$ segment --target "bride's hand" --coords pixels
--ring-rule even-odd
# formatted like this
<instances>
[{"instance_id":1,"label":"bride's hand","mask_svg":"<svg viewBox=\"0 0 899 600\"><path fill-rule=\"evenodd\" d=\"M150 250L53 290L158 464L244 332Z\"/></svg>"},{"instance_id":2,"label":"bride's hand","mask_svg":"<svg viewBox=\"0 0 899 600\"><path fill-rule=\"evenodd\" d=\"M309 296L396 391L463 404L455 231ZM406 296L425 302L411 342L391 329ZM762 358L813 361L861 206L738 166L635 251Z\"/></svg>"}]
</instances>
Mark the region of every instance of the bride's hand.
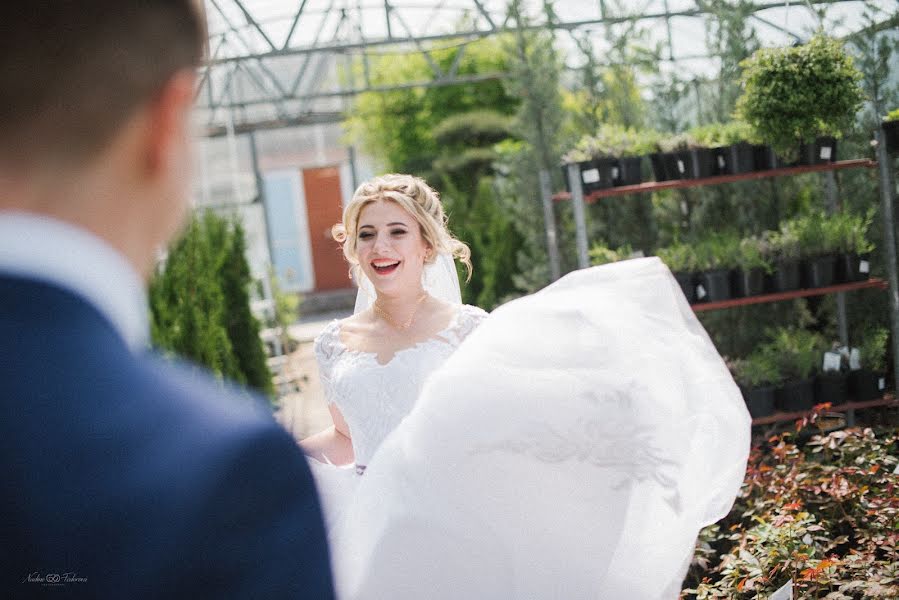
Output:
<instances>
[{"instance_id":1,"label":"bride's hand","mask_svg":"<svg viewBox=\"0 0 899 600\"><path fill-rule=\"evenodd\" d=\"M354 458L351 440L339 431L334 425L324 430L300 441L300 447L307 456L320 462L329 463L340 466L352 463Z\"/></svg>"}]
</instances>

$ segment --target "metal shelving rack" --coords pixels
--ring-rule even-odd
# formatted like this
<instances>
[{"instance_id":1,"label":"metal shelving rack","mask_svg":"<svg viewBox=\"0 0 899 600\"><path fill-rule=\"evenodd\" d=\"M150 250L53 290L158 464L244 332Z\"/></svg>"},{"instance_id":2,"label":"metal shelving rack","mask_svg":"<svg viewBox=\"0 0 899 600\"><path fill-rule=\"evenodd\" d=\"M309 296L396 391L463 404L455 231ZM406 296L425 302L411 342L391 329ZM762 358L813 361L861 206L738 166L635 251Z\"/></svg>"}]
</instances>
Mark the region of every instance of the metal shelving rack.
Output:
<instances>
[{"instance_id":1,"label":"metal shelving rack","mask_svg":"<svg viewBox=\"0 0 899 600\"><path fill-rule=\"evenodd\" d=\"M555 201L572 200L575 219L579 268L586 268L589 264L584 205L606 198L666 190L706 186L819 172L825 175L825 194L830 212L839 210L835 171L852 168L879 168L880 176L882 219L884 227L884 251L888 274L888 280L874 278L869 280L820 288L806 289L741 298L718 302L697 303L691 306L695 312L724 309L751 304L775 302L794 298L836 294L838 327L841 343L848 345L845 292L871 288L889 289L891 304L891 323L894 363L894 382L899 382L899 288L893 211L891 162L886 149L883 132L880 128L877 132L878 144L878 160L856 159L811 165L793 166L766 170L693 179L682 179L600 189L584 195L578 165L567 165L567 176L570 192L560 192L553 195ZM831 412L847 412L847 423L854 424L854 410L873 407L899 405L899 400L891 393L880 399L864 402L850 402L831 408ZM811 411L792 413L779 413L752 420L755 426L799 419Z\"/></svg>"}]
</instances>

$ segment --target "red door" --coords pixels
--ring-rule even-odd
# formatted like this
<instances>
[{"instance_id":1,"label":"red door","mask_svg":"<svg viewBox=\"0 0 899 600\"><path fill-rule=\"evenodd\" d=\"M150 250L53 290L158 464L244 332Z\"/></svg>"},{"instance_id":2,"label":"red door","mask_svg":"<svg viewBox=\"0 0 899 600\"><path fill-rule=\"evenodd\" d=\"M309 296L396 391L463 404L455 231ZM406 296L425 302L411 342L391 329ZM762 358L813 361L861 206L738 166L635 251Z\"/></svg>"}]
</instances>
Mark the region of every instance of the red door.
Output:
<instances>
[{"instance_id":1,"label":"red door","mask_svg":"<svg viewBox=\"0 0 899 600\"><path fill-rule=\"evenodd\" d=\"M305 195L316 291L353 288L348 274L349 266L343 257L342 248L331 236L331 227L342 219L342 201L339 167L325 167L327 168L306 169L302 172Z\"/></svg>"}]
</instances>

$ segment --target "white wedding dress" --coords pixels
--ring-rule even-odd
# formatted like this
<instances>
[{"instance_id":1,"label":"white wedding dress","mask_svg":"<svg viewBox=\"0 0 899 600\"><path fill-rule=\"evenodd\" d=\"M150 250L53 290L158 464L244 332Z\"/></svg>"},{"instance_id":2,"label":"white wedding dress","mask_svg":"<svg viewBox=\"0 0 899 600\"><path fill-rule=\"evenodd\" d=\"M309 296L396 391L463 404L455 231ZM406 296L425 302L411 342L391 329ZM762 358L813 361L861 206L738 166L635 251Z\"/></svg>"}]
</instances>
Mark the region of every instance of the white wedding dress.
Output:
<instances>
[{"instance_id":1,"label":"white wedding dress","mask_svg":"<svg viewBox=\"0 0 899 600\"><path fill-rule=\"evenodd\" d=\"M350 431L355 460L353 465L342 467L309 460L319 489L328 530L333 530L369 461L384 440L412 410L427 377L448 358L459 345L487 315L481 308L460 304L449 325L431 338L399 351L382 365L374 353L351 350L340 339L340 321L333 320L314 341L314 351L326 400L335 404L343 416Z\"/></svg>"},{"instance_id":2,"label":"white wedding dress","mask_svg":"<svg viewBox=\"0 0 899 600\"><path fill-rule=\"evenodd\" d=\"M576 271L536 294L503 305L485 319L464 307L459 320L484 321L467 336L423 343L381 367L372 356L351 356L338 344L318 344L328 367L325 385L347 419L365 475L320 464L314 468L331 528L332 560L339 597L345 600L540 599L676 599L700 528L727 515L743 480L749 448L750 419L737 387L667 268L655 257ZM335 494L337 477L322 477L323 469L346 474L350 493ZM420 385L421 374L432 370L417 398L410 391Z\"/></svg>"}]
</instances>

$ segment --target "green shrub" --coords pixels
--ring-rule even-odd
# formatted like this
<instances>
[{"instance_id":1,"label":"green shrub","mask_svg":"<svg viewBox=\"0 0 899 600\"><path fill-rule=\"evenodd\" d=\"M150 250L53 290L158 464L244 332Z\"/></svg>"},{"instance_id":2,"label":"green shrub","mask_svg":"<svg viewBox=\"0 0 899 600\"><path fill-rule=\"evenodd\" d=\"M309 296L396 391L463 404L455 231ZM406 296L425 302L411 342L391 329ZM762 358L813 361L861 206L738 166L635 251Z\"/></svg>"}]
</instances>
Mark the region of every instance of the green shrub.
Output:
<instances>
[{"instance_id":1,"label":"green shrub","mask_svg":"<svg viewBox=\"0 0 899 600\"><path fill-rule=\"evenodd\" d=\"M772 354L761 351L756 351L748 357L731 361L731 371L736 381L745 388L757 388L778 383L782 378L779 365Z\"/></svg>"},{"instance_id":2,"label":"green shrub","mask_svg":"<svg viewBox=\"0 0 899 600\"><path fill-rule=\"evenodd\" d=\"M767 597L792 579L795 597L843 599L899 598L899 562L896 558L896 524L899 520L899 506L895 499L899 442L895 431L877 435L870 429L848 429L815 436L802 448L791 433L771 437L766 448L755 447L751 452L743 487L728 517L702 530L681 598L747 600Z\"/></svg>"},{"instance_id":3,"label":"green shrub","mask_svg":"<svg viewBox=\"0 0 899 600\"><path fill-rule=\"evenodd\" d=\"M871 371L882 373L886 371L886 357L888 340L890 335L888 329L881 327L877 327L869 330L863 335L859 346L860 358L860 363L862 367Z\"/></svg>"},{"instance_id":4,"label":"green shrub","mask_svg":"<svg viewBox=\"0 0 899 600\"><path fill-rule=\"evenodd\" d=\"M817 33L804 45L793 47L763 48L741 63L743 93L737 103L737 114L752 126L762 139L770 143L777 153L787 160L795 159L800 142L811 142L818 136L826 135L839 137L853 126L856 113L862 105L863 95L859 83L863 76L854 66L852 57L845 52L842 42Z\"/></svg>"},{"instance_id":5,"label":"green shrub","mask_svg":"<svg viewBox=\"0 0 899 600\"><path fill-rule=\"evenodd\" d=\"M695 252L697 259L697 266L700 271L705 271L717 269L729 269L736 268L739 262L740 238L736 234L728 233L717 233L708 236L695 244Z\"/></svg>"},{"instance_id":6,"label":"green shrub","mask_svg":"<svg viewBox=\"0 0 899 600\"><path fill-rule=\"evenodd\" d=\"M739 120L735 120L725 123L713 123L699 126L694 128L689 131L690 135L699 146L710 148L729 146L741 142L751 142L755 136L751 126L744 122Z\"/></svg>"},{"instance_id":7,"label":"green shrub","mask_svg":"<svg viewBox=\"0 0 899 600\"><path fill-rule=\"evenodd\" d=\"M698 257L693 247L687 244L680 243L676 243L666 247L660 248L656 251L656 255L665 263L672 272L677 273L691 273L697 271L698 267Z\"/></svg>"},{"instance_id":8,"label":"green shrub","mask_svg":"<svg viewBox=\"0 0 899 600\"><path fill-rule=\"evenodd\" d=\"M840 253L863 255L874 251L874 245L867 239L867 232L873 221L875 212L873 208L863 216L844 211L837 213L831 217L831 234L834 240L834 245Z\"/></svg>"},{"instance_id":9,"label":"green shrub","mask_svg":"<svg viewBox=\"0 0 899 600\"><path fill-rule=\"evenodd\" d=\"M663 152L670 152L683 151L698 146L697 140L690 133L681 133L662 137L658 141L658 147Z\"/></svg>"},{"instance_id":10,"label":"green shrub","mask_svg":"<svg viewBox=\"0 0 899 600\"><path fill-rule=\"evenodd\" d=\"M658 134L649 130L639 131L617 125L605 124L595 134L582 137L573 149L562 157L563 164L570 164L594 159L605 158L635 157L651 153L656 149Z\"/></svg>"},{"instance_id":11,"label":"green shrub","mask_svg":"<svg viewBox=\"0 0 899 600\"><path fill-rule=\"evenodd\" d=\"M590 259L593 266L597 266L611 263L629 259L633 255L633 251L630 245L626 245L622 246L617 249L612 249L601 243L595 243L591 248L589 252Z\"/></svg>"},{"instance_id":12,"label":"green shrub","mask_svg":"<svg viewBox=\"0 0 899 600\"><path fill-rule=\"evenodd\" d=\"M799 239L795 230L791 228L782 226L779 231L768 231L763 234L764 245L763 246L766 250L768 258L775 263L780 262L795 261L800 258L801 250Z\"/></svg>"},{"instance_id":13,"label":"green shrub","mask_svg":"<svg viewBox=\"0 0 899 600\"><path fill-rule=\"evenodd\" d=\"M884 118L884 122L890 122L899 120L899 107L889 112Z\"/></svg>"},{"instance_id":14,"label":"green shrub","mask_svg":"<svg viewBox=\"0 0 899 600\"><path fill-rule=\"evenodd\" d=\"M737 267L746 271L758 268L763 270L767 273L773 272L773 266L769 258L768 241L760 237L751 237L740 240L736 262Z\"/></svg>"},{"instance_id":15,"label":"green shrub","mask_svg":"<svg viewBox=\"0 0 899 600\"><path fill-rule=\"evenodd\" d=\"M789 327L776 330L771 334L771 341L763 346L760 351L766 354L779 365L782 377L784 381L807 379L813 375L819 370L823 355L828 346L825 340L820 334L803 329Z\"/></svg>"}]
</instances>

